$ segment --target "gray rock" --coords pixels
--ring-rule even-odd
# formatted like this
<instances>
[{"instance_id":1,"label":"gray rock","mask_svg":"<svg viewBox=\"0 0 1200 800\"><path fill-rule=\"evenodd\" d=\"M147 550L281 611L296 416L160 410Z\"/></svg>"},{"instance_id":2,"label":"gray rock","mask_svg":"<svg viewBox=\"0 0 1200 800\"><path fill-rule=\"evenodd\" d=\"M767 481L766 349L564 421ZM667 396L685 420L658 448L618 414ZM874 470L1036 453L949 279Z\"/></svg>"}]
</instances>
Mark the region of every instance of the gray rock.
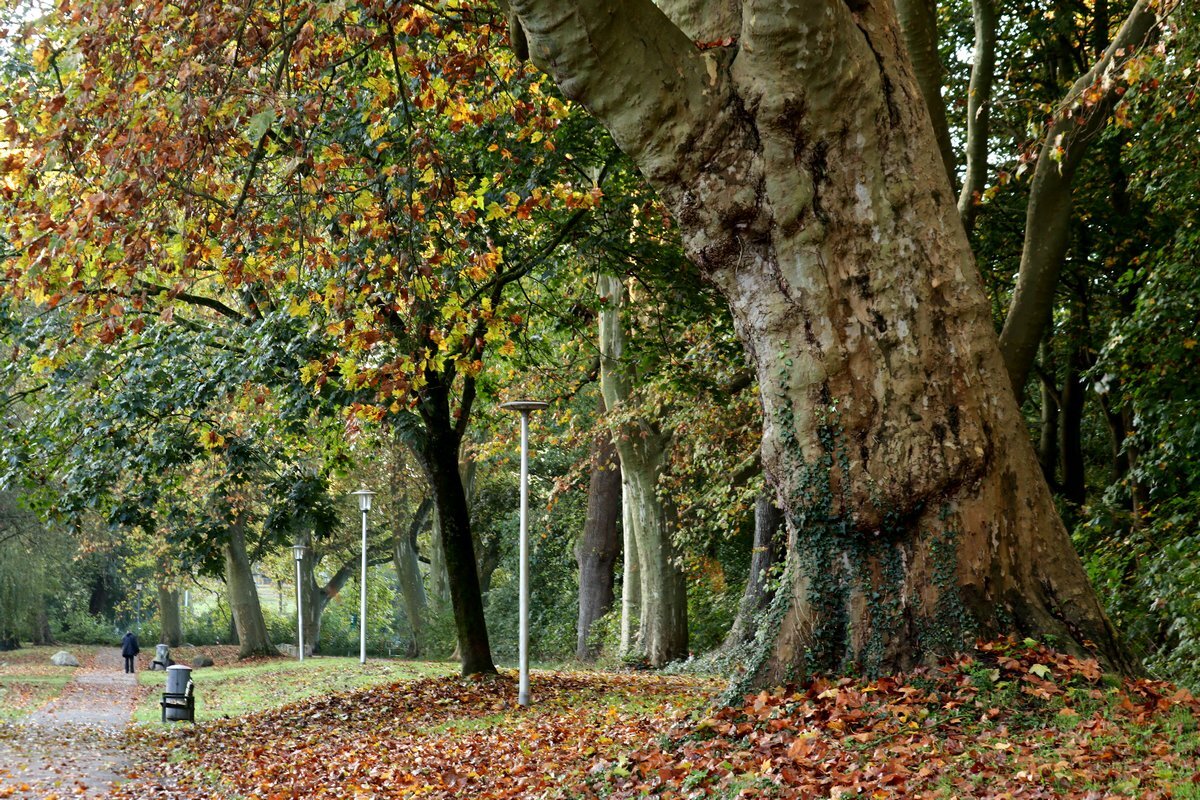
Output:
<instances>
[{"instance_id":1,"label":"gray rock","mask_svg":"<svg viewBox=\"0 0 1200 800\"><path fill-rule=\"evenodd\" d=\"M214 663L212 659L204 655L200 655L191 660L191 666L194 668L209 667L213 666Z\"/></svg>"},{"instance_id":2,"label":"gray rock","mask_svg":"<svg viewBox=\"0 0 1200 800\"><path fill-rule=\"evenodd\" d=\"M80 663L72 654L66 651L58 651L51 659L52 664L57 666L74 667L79 667Z\"/></svg>"}]
</instances>

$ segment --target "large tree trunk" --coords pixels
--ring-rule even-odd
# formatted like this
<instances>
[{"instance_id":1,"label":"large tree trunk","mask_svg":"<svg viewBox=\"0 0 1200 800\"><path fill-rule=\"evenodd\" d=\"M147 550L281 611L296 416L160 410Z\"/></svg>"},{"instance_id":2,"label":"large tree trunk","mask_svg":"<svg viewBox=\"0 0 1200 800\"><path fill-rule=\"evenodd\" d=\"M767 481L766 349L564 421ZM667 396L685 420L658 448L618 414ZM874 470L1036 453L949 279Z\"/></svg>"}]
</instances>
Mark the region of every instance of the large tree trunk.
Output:
<instances>
[{"instance_id":1,"label":"large tree trunk","mask_svg":"<svg viewBox=\"0 0 1200 800\"><path fill-rule=\"evenodd\" d=\"M632 530L637 552L640 608L637 648L653 666L660 666L687 655L686 585L671 541L666 510L657 492L658 482L664 467L668 438L651 423L641 419L630 419L621 425L614 437L614 444L619 454L624 501L627 509L625 520ZM624 413L632 390L627 366L622 360L624 337L620 316L623 289L619 280L609 275L600 275L597 288L604 305L600 314L600 343L601 385L606 407L617 413Z\"/></svg>"},{"instance_id":2,"label":"large tree trunk","mask_svg":"<svg viewBox=\"0 0 1200 800\"><path fill-rule=\"evenodd\" d=\"M546 0L514 0L535 60L552 71L565 93L595 113L672 208L690 256L726 297L757 374L764 407L763 464L788 523L789 561L765 648L746 671L758 683L774 683L816 670L876 672L910 667L1000 633L1055 636L1070 648L1092 641L1111 666L1131 666L1087 579L1043 479L1001 358L985 296L889 3L788 4L748 0L735 47L700 50L649 1L557 3Z\"/></svg>"},{"instance_id":3,"label":"large tree trunk","mask_svg":"<svg viewBox=\"0 0 1200 800\"><path fill-rule=\"evenodd\" d=\"M160 627L160 643L166 644L171 647L180 647L183 642L179 590L161 584L156 587L159 611Z\"/></svg>"},{"instance_id":4,"label":"large tree trunk","mask_svg":"<svg viewBox=\"0 0 1200 800\"><path fill-rule=\"evenodd\" d=\"M769 581L772 571L782 563L786 554L785 519L774 501L773 493L765 491L756 499L754 539L749 572L746 585L737 614L722 646L722 650L731 651L753 640L757 632L757 620L774 598L774 592Z\"/></svg>"},{"instance_id":5,"label":"large tree trunk","mask_svg":"<svg viewBox=\"0 0 1200 800\"><path fill-rule=\"evenodd\" d=\"M490 650L471 528L468 504L459 464L461 433L450 421L448 388L442 382L447 376L435 375L424 392L420 410L425 426L425 433L418 455L433 492L451 603L454 613L457 637L457 648L463 675L496 672Z\"/></svg>"},{"instance_id":6,"label":"large tree trunk","mask_svg":"<svg viewBox=\"0 0 1200 800\"><path fill-rule=\"evenodd\" d=\"M259 655L277 655L276 651L269 638L259 599L245 542L244 517L239 515L231 521L228 531L228 539L224 547L226 571L227 594L239 646L239 659Z\"/></svg>"},{"instance_id":7,"label":"large tree trunk","mask_svg":"<svg viewBox=\"0 0 1200 800\"><path fill-rule=\"evenodd\" d=\"M614 570L621 543L617 523L621 508L621 477L616 450L609 435L603 433L593 441L591 472L589 484L587 514L584 529L574 549L579 571L579 607L576 657L582 661L594 660L598 652L588 643L592 625L611 610L614 599Z\"/></svg>"}]
</instances>

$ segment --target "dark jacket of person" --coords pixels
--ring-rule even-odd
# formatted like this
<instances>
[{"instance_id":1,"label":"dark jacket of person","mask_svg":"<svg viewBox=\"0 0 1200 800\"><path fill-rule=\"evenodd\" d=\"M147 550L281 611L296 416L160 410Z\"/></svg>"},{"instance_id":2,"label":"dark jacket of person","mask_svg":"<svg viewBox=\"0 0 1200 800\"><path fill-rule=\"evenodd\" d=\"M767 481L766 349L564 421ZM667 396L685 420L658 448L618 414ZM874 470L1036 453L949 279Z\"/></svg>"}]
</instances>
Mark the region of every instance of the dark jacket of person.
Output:
<instances>
[{"instance_id":1,"label":"dark jacket of person","mask_svg":"<svg viewBox=\"0 0 1200 800\"><path fill-rule=\"evenodd\" d=\"M140 651L139 644L137 638L132 632L127 632L123 638L121 648L122 656L129 657L138 655Z\"/></svg>"}]
</instances>

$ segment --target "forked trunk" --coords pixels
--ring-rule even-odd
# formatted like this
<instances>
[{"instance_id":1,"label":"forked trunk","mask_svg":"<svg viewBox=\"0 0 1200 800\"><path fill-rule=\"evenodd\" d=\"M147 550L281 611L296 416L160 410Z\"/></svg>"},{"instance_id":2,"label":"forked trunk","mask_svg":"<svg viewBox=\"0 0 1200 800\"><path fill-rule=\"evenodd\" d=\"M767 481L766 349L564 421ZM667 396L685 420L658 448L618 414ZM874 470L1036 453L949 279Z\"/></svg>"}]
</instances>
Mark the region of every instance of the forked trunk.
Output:
<instances>
[{"instance_id":1,"label":"forked trunk","mask_svg":"<svg viewBox=\"0 0 1200 800\"><path fill-rule=\"evenodd\" d=\"M788 522L789 552L785 582L768 617L767 646L747 667L753 683L772 684L814 671L877 672L911 667L1001 632L1047 637L1080 650L1090 641L1113 667L1132 666L1087 580L1044 481L1001 359L988 306L906 56L890 3L781 4L748 0L734 47L700 50L650 3L627 0L616 15L608 4L513 0L529 37L531 56L554 72L565 92L592 109L659 191L678 220L689 255L724 294L756 371L764 407L763 465Z\"/></svg>"}]
</instances>

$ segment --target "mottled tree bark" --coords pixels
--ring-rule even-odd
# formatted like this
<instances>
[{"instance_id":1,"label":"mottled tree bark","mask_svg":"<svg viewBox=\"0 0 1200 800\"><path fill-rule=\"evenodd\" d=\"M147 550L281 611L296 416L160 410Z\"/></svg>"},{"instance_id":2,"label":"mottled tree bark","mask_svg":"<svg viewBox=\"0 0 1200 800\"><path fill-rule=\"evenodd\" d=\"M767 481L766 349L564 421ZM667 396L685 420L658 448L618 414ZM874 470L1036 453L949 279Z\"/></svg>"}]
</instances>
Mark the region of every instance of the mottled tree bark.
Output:
<instances>
[{"instance_id":1,"label":"mottled tree bark","mask_svg":"<svg viewBox=\"0 0 1200 800\"><path fill-rule=\"evenodd\" d=\"M244 516L238 515L229 524L227 541L224 547L225 556L227 595L239 646L239 659L259 655L277 655L276 651L269 638L258 595L246 546Z\"/></svg>"},{"instance_id":2,"label":"mottled tree bark","mask_svg":"<svg viewBox=\"0 0 1200 800\"><path fill-rule=\"evenodd\" d=\"M746 669L752 680L768 685L816 670L878 671L907 668L999 633L1051 634L1075 649L1090 640L1113 667L1132 666L1087 580L1040 471L991 326L991 316L891 6L885 2L785 4L748 0L736 46L700 50L651 3L639 0L561 4L545 0L513 0L529 37L531 57L553 73L565 93L596 115L671 207L690 257L725 296L756 372L764 407L763 465L788 524L789 550L785 587L777 596L766 648Z\"/></svg>"},{"instance_id":3,"label":"mottled tree bark","mask_svg":"<svg viewBox=\"0 0 1200 800\"><path fill-rule=\"evenodd\" d=\"M651 665L660 666L687 655L686 585L671 541L666 510L657 492L658 483L664 467L668 438L652 423L637 417L624 421L613 437L620 461L625 522L631 531L636 548L639 585L639 624L635 650L645 655ZM601 385L606 407L617 414L625 411L632 390L628 367L623 361L624 334L620 316L623 288L619 280L609 275L599 275L598 289L603 305L599 316ZM625 577L626 590L630 584L628 572Z\"/></svg>"},{"instance_id":4,"label":"mottled tree bark","mask_svg":"<svg viewBox=\"0 0 1200 800\"><path fill-rule=\"evenodd\" d=\"M598 653L589 643L592 625L612 609L614 598L614 576L616 560L621 548L618 520L621 510L621 474L616 450L609 435L603 433L593 441L586 522L575 549L575 554L579 571L579 607L576 657L583 662L593 660Z\"/></svg>"}]
</instances>

